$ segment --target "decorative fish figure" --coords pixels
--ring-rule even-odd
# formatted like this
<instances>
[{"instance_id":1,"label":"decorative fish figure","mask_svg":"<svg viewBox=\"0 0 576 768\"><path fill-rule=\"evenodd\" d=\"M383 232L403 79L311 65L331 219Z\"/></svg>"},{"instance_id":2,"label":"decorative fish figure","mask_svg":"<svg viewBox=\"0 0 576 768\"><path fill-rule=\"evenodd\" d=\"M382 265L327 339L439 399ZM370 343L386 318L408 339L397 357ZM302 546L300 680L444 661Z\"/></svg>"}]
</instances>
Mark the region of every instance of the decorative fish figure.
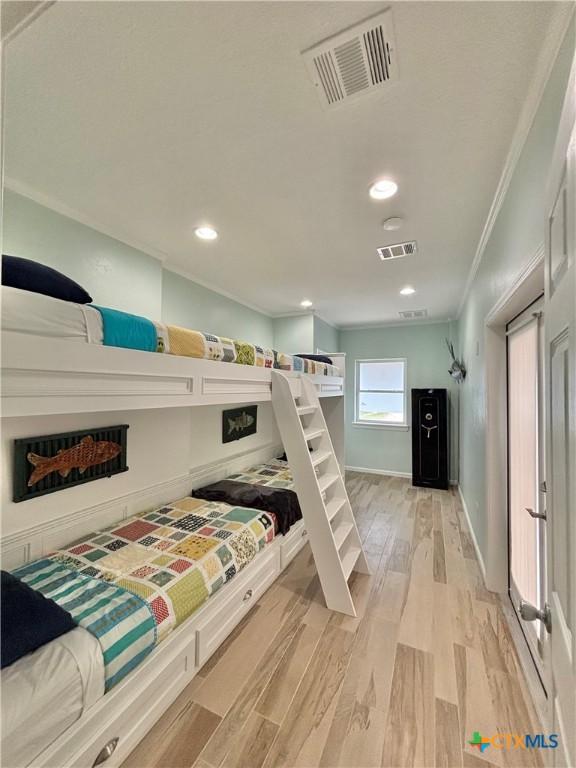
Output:
<instances>
[{"instance_id":1,"label":"decorative fish figure","mask_svg":"<svg viewBox=\"0 0 576 768\"><path fill-rule=\"evenodd\" d=\"M241 415L233 419L228 419L229 428L228 435L235 431L241 431L252 425L254 422L254 418L245 412L244 411Z\"/></svg>"},{"instance_id":2,"label":"decorative fish figure","mask_svg":"<svg viewBox=\"0 0 576 768\"><path fill-rule=\"evenodd\" d=\"M29 487L34 485L48 475L57 471L61 477L66 478L72 469L77 468L81 474L89 467L101 464L116 457L122 450L119 444L109 441L94 441L93 437L88 435L72 448L60 450L54 457L43 457L31 452L27 454L27 459L35 468L30 477L27 484Z\"/></svg>"}]
</instances>

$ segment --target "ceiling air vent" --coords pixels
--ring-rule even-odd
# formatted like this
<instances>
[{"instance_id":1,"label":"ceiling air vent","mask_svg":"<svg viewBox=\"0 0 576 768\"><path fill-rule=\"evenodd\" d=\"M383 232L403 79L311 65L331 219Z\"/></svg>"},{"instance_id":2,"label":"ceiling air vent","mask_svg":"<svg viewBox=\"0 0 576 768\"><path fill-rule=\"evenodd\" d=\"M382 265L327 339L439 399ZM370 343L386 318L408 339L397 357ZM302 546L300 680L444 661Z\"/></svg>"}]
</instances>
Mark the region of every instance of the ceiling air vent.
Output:
<instances>
[{"instance_id":1,"label":"ceiling air vent","mask_svg":"<svg viewBox=\"0 0 576 768\"><path fill-rule=\"evenodd\" d=\"M377 248L377 252L381 260L387 260L401 258L408 255L412 255L416 253L417 249L416 241L412 241L385 246Z\"/></svg>"},{"instance_id":2,"label":"ceiling air vent","mask_svg":"<svg viewBox=\"0 0 576 768\"><path fill-rule=\"evenodd\" d=\"M427 316L427 309L419 309L417 310L408 310L399 312L399 316L403 319L408 320L426 318Z\"/></svg>"},{"instance_id":3,"label":"ceiling air vent","mask_svg":"<svg viewBox=\"0 0 576 768\"><path fill-rule=\"evenodd\" d=\"M326 40L303 52L308 71L325 108L331 108L351 99L381 88L398 77L391 13L387 10Z\"/></svg>"}]
</instances>

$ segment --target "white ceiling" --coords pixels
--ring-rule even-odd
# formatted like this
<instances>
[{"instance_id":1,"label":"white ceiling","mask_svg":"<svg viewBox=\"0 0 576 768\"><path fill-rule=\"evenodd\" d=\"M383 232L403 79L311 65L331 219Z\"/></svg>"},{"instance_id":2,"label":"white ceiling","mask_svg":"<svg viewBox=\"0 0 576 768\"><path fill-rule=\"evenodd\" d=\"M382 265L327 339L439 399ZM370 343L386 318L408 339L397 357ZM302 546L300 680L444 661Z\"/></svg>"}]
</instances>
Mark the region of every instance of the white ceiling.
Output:
<instances>
[{"instance_id":1,"label":"white ceiling","mask_svg":"<svg viewBox=\"0 0 576 768\"><path fill-rule=\"evenodd\" d=\"M311 298L322 317L341 325L397 321L399 310L425 307L433 320L454 316L544 38L556 4L545 2L392 2L400 78L391 88L331 111L323 112L299 51L385 7L381 2L58 2L8 45L6 72L6 177L18 187L115 235L166 257L167 264L275 315L298 310L302 297ZM407 239L418 240L418 255L382 264L376 256L375 247ZM394 177L400 188L396 197L380 203L368 199L368 185L378 176ZM194 227L207 221L221 232L217 242L201 243L193 235ZM395 214L407 220L401 232L384 233L380 221ZM413 297L399 297L399 289L408 282L418 290Z\"/></svg>"}]
</instances>

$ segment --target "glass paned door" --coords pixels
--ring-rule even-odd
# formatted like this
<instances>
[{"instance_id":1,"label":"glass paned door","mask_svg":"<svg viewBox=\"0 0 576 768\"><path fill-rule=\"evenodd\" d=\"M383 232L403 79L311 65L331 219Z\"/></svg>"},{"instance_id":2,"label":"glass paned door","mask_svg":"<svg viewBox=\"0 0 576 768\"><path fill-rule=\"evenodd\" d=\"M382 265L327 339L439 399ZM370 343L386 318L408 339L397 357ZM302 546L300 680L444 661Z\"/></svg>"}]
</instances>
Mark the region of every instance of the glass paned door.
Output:
<instances>
[{"instance_id":1,"label":"glass paned door","mask_svg":"<svg viewBox=\"0 0 576 768\"><path fill-rule=\"evenodd\" d=\"M543 520L544 508L541 486L543 461L542 441L543 429L542 386L542 323L541 301L529 308L508 325L508 476L510 594L515 608L523 599L539 609L543 608L545 600L545 528ZM537 666L541 664L541 648L540 643L543 626L539 621L522 622L522 627Z\"/></svg>"}]
</instances>

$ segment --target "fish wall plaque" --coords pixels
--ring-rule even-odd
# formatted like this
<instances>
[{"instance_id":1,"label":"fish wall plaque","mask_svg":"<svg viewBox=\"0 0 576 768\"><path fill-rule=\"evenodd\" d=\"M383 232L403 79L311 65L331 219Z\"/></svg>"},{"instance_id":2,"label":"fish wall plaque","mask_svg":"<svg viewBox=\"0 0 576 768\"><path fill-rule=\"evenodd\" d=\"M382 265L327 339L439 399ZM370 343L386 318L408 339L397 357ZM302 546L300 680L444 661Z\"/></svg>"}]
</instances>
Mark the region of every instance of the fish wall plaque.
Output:
<instances>
[{"instance_id":1,"label":"fish wall plaque","mask_svg":"<svg viewBox=\"0 0 576 768\"><path fill-rule=\"evenodd\" d=\"M22 438L14 441L14 474L13 501L18 502L76 485L127 471L127 435L128 425L113 426L30 438Z\"/></svg>"},{"instance_id":2,"label":"fish wall plaque","mask_svg":"<svg viewBox=\"0 0 576 768\"><path fill-rule=\"evenodd\" d=\"M223 411L222 438L222 443L228 443L257 433L257 405L252 405Z\"/></svg>"}]
</instances>

